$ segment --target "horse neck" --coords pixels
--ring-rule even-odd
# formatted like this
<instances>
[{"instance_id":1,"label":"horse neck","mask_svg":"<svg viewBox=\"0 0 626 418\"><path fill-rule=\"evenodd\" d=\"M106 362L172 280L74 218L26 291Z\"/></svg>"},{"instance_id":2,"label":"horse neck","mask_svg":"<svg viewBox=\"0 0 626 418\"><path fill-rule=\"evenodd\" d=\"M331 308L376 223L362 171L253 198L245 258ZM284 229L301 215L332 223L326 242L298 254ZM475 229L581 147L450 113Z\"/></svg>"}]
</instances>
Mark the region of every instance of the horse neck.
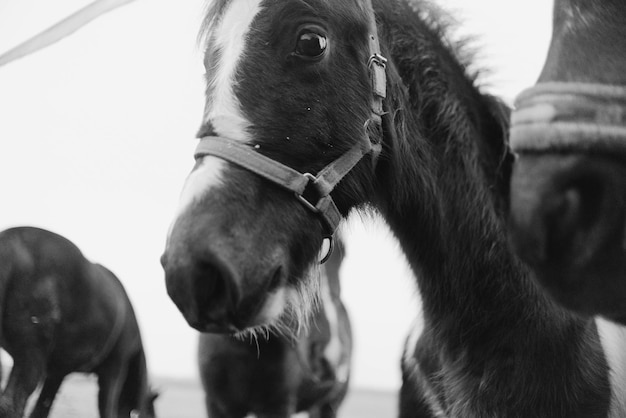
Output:
<instances>
[{"instance_id":1,"label":"horse neck","mask_svg":"<svg viewBox=\"0 0 626 418\"><path fill-rule=\"evenodd\" d=\"M389 68L391 110L395 115L392 139L384 139L390 146L390 160L380 168L381 178L385 178L378 206L397 237L416 275L422 296L425 319L447 324L459 331L484 327L493 331L500 326L511 327L516 321L527 320L529 316L546 317L538 314L545 309L557 309L537 291L525 270L510 250L505 233L504 210L506 203L506 193L499 178L505 155L506 128L494 114L490 100L479 93L451 51L436 43L434 34L424 40L388 39L393 63ZM405 45L417 45L415 50L407 51ZM385 33L401 33L406 30L390 30Z\"/></svg>"}]
</instances>

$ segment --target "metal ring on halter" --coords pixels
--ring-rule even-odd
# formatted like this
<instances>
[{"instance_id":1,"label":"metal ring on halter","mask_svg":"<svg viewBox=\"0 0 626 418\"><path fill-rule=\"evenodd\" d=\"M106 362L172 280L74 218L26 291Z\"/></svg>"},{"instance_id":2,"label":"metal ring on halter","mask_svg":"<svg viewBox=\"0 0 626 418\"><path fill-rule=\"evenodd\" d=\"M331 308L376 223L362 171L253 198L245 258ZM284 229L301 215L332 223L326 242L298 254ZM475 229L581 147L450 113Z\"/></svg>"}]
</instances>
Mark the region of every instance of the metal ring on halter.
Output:
<instances>
[{"instance_id":1,"label":"metal ring on halter","mask_svg":"<svg viewBox=\"0 0 626 418\"><path fill-rule=\"evenodd\" d=\"M329 245L328 250L327 250L325 255L320 259L319 264L324 264L329 259L332 254L334 250L334 239L333 235L328 235L323 237L323 240L327 240L329 241Z\"/></svg>"}]
</instances>

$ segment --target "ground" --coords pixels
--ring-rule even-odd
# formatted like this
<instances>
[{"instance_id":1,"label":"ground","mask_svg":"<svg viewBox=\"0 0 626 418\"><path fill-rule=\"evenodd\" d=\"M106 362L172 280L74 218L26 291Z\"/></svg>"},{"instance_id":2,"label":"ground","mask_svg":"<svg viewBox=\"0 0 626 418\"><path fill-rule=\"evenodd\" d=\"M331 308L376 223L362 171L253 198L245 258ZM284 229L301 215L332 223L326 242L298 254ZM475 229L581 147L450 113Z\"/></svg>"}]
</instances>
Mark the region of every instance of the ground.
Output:
<instances>
[{"instance_id":1,"label":"ground","mask_svg":"<svg viewBox=\"0 0 626 418\"><path fill-rule=\"evenodd\" d=\"M161 394L156 402L157 413L159 418L206 418L203 400L203 394L199 382L191 380L160 379L156 378L153 385ZM95 377L76 374L66 379L56 399L52 409L51 418L97 418L97 386ZM395 393L352 389L342 407L339 414L339 418L382 418L393 417L397 415L397 397Z\"/></svg>"}]
</instances>

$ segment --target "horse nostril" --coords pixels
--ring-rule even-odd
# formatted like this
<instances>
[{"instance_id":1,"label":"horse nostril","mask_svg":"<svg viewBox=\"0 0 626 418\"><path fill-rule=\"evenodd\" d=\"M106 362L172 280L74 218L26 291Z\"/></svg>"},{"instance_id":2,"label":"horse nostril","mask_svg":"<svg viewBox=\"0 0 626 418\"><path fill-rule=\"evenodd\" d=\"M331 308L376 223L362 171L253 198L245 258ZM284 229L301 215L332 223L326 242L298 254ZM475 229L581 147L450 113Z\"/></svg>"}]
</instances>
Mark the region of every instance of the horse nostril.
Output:
<instances>
[{"instance_id":1,"label":"horse nostril","mask_svg":"<svg viewBox=\"0 0 626 418\"><path fill-rule=\"evenodd\" d=\"M208 321L212 321L217 322L226 320L236 305L238 292L237 291L236 279L230 270L226 267L217 262L208 262L204 261L197 263L194 275L194 290L196 303L199 315Z\"/></svg>"},{"instance_id":2,"label":"horse nostril","mask_svg":"<svg viewBox=\"0 0 626 418\"><path fill-rule=\"evenodd\" d=\"M206 297L208 300L215 296L219 296L226 293L226 287L224 283L227 279L223 276L221 271L215 265L208 263L199 263L199 264L196 270L196 289L199 297Z\"/></svg>"},{"instance_id":3,"label":"horse nostril","mask_svg":"<svg viewBox=\"0 0 626 418\"><path fill-rule=\"evenodd\" d=\"M604 192L601 184L587 178L578 181L559 191L547 200L543 211L544 223L546 230L546 257L558 259L568 254L584 252L585 240L589 230L593 228L601 216L603 196Z\"/></svg>"},{"instance_id":4,"label":"horse nostril","mask_svg":"<svg viewBox=\"0 0 626 418\"><path fill-rule=\"evenodd\" d=\"M284 275L283 274L283 270L282 266L279 266L274 272L274 273L271 278L268 287L269 291L272 291L279 287L283 282Z\"/></svg>"},{"instance_id":5,"label":"horse nostril","mask_svg":"<svg viewBox=\"0 0 626 418\"><path fill-rule=\"evenodd\" d=\"M570 188L555 196L548 200L544 209L544 222L546 229L546 256L549 257L558 255L559 248L563 247L565 242L569 241L576 225L582 222L583 214L581 204L581 195L577 189Z\"/></svg>"}]
</instances>

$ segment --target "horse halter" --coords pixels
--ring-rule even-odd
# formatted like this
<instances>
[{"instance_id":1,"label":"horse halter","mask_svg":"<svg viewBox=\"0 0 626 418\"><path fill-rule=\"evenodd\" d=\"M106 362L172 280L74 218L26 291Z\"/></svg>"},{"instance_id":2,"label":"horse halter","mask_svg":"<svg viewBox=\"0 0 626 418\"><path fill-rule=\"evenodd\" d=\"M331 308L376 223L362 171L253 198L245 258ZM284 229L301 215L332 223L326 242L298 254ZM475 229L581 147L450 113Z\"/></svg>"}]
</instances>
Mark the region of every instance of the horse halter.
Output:
<instances>
[{"instance_id":1,"label":"horse halter","mask_svg":"<svg viewBox=\"0 0 626 418\"><path fill-rule=\"evenodd\" d=\"M326 166L315 175L311 173L303 173L259 153L259 146L253 147L225 137L211 136L202 137L195 151L195 158L199 159L205 156L214 156L233 163L266 179L277 185L294 193L296 199L309 211L320 218L324 231L324 238L330 241L329 250L319 263L324 263L331 255L333 248L333 237L342 217L330 194L341 180L346 175L367 155L371 153L374 164L382 148L381 143L369 137L368 128L371 123L376 124L377 128L382 129L383 101L386 97L386 74L385 70L387 59L381 55L375 18L371 0L367 0L366 4L369 17L369 45L370 55L367 62L370 74L372 88L371 117L365 122L363 135L355 145L338 158ZM304 195L309 187L318 197L317 201L308 200Z\"/></svg>"},{"instance_id":2,"label":"horse halter","mask_svg":"<svg viewBox=\"0 0 626 418\"><path fill-rule=\"evenodd\" d=\"M515 152L570 151L587 151L626 154L626 86L585 83L563 82L546 82L537 85L522 92L516 99L516 110L512 113L511 144Z\"/></svg>"}]
</instances>

